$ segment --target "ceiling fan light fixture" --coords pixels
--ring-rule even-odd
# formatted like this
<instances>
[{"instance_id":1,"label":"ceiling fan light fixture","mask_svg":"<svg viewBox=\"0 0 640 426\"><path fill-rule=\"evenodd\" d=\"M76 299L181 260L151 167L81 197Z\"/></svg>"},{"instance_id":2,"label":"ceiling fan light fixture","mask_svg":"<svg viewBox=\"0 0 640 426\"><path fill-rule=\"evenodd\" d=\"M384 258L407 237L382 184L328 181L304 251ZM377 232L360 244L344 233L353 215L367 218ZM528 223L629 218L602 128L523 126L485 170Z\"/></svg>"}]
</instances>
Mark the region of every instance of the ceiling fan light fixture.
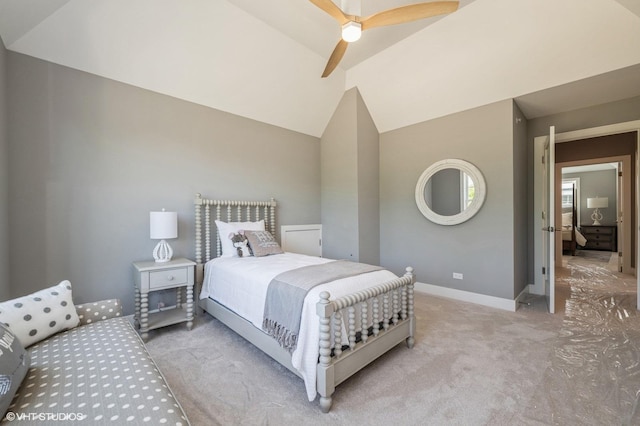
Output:
<instances>
[{"instance_id":1,"label":"ceiling fan light fixture","mask_svg":"<svg viewBox=\"0 0 640 426\"><path fill-rule=\"evenodd\" d=\"M362 29L361 23L352 21L350 21L342 26L342 39L347 42L354 42L360 39L361 35Z\"/></svg>"}]
</instances>

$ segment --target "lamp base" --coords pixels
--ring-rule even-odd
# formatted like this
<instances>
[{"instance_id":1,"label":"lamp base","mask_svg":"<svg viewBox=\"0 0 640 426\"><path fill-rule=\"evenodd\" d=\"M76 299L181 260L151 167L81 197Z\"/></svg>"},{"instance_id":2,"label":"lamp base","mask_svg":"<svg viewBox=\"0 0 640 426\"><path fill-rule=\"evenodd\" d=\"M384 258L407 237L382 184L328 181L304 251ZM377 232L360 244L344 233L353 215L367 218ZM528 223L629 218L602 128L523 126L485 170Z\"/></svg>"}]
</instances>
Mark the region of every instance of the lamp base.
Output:
<instances>
[{"instance_id":1,"label":"lamp base","mask_svg":"<svg viewBox=\"0 0 640 426\"><path fill-rule=\"evenodd\" d=\"M165 240L161 240L156 246L153 251L153 256L156 263L162 263L170 261L173 255L173 251L170 246Z\"/></svg>"},{"instance_id":2,"label":"lamp base","mask_svg":"<svg viewBox=\"0 0 640 426\"><path fill-rule=\"evenodd\" d=\"M601 225L600 220L604 219L603 218L602 214L600 213L598 208L596 208L593 213L592 212L591 218L593 221L593 226L597 226Z\"/></svg>"}]
</instances>

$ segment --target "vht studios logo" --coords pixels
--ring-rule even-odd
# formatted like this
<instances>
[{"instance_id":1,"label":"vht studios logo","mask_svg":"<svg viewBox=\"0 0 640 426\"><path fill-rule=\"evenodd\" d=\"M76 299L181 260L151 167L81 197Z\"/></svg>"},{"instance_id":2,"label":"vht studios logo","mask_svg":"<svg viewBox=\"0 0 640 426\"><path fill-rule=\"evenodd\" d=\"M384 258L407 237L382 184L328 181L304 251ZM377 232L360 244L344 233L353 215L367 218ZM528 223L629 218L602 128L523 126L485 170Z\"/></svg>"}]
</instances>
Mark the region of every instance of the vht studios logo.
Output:
<instances>
[{"instance_id":1,"label":"vht studios logo","mask_svg":"<svg viewBox=\"0 0 640 426\"><path fill-rule=\"evenodd\" d=\"M87 415L80 413L52 413L54 412L46 413L17 413L10 411L6 413L5 418L8 421L46 421L50 422L65 421L81 421L86 419Z\"/></svg>"}]
</instances>

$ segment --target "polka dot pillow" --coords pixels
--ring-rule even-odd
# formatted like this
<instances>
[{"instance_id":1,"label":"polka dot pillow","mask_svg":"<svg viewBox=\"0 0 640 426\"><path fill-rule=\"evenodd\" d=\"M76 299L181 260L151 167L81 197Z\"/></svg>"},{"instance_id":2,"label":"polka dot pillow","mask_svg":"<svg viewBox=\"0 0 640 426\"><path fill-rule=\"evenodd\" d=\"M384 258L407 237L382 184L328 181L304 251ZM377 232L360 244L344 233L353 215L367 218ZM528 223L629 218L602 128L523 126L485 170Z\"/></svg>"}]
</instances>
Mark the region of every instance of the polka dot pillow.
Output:
<instances>
[{"instance_id":1,"label":"polka dot pillow","mask_svg":"<svg viewBox=\"0 0 640 426\"><path fill-rule=\"evenodd\" d=\"M75 308L79 318L79 325L83 325L90 324L94 322L108 319L122 316L122 307L119 299L110 299L97 302L76 305Z\"/></svg>"},{"instance_id":2,"label":"polka dot pillow","mask_svg":"<svg viewBox=\"0 0 640 426\"><path fill-rule=\"evenodd\" d=\"M64 281L59 284L50 288L42 290L26 296L0 303L0 322L5 323L21 342L23 346L27 347L48 337L60 331L66 330L77 326L79 322L78 316L72 300L72 289L69 281Z\"/></svg>"}]
</instances>

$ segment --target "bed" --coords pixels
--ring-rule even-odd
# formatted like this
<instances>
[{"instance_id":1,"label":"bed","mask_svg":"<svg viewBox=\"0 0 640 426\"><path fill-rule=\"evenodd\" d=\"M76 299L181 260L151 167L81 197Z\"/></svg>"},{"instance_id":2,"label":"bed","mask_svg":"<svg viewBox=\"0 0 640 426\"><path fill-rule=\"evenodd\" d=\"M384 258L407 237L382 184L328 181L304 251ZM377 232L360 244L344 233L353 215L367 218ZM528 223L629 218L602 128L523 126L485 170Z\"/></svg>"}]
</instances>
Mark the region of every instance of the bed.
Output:
<instances>
[{"instance_id":1,"label":"bed","mask_svg":"<svg viewBox=\"0 0 640 426\"><path fill-rule=\"evenodd\" d=\"M578 246L585 246L587 241L583 234L579 230L577 226L576 190L574 185L572 190L574 195L571 198L573 204L569 207L563 207L562 212L562 240L563 246L562 248L563 252L568 252L574 257Z\"/></svg>"},{"instance_id":2,"label":"bed","mask_svg":"<svg viewBox=\"0 0 640 426\"><path fill-rule=\"evenodd\" d=\"M335 387L404 340L410 349L414 346L415 323L413 297L414 276L412 267L407 267L404 275L399 277L387 270L349 262L349 267L362 268L362 272L321 283L307 291L300 311L299 328L294 347L285 345L265 332L267 304L275 278L303 271L318 271L343 265L344 262L286 252L269 256L229 257L223 247L224 236L217 229L224 229L220 223L264 224L264 229L275 236L277 201L236 201L207 199L197 194L194 202L195 214L196 283L200 307L304 380L308 400L313 401L319 396L320 409L325 413L330 410Z\"/></svg>"}]
</instances>

